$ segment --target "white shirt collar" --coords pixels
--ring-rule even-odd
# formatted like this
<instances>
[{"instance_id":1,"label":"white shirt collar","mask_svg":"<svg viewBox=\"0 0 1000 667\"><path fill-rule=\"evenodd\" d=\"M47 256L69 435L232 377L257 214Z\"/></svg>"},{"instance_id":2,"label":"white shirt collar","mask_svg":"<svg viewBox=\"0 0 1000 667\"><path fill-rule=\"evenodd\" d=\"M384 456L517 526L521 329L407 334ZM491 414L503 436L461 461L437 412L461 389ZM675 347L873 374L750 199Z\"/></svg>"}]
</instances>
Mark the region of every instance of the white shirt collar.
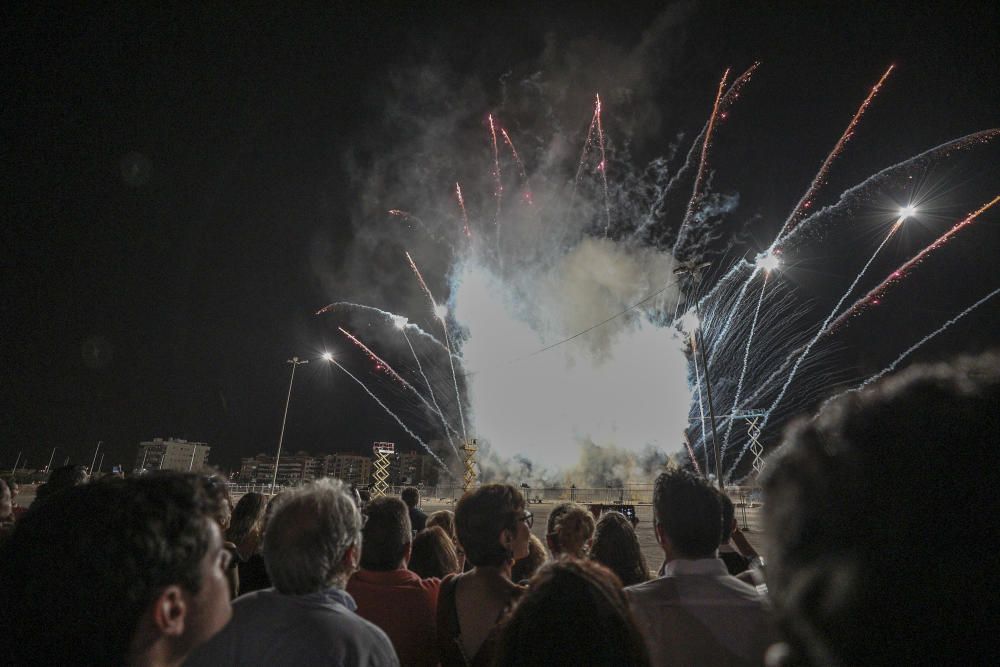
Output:
<instances>
[{"instance_id":1,"label":"white shirt collar","mask_svg":"<svg viewBox=\"0 0 1000 667\"><path fill-rule=\"evenodd\" d=\"M727 575L728 573L725 563L719 559L714 557L694 560L680 559L676 559L669 562L666 566L664 576L705 575L718 576Z\"/></svg>"}]
</instances>

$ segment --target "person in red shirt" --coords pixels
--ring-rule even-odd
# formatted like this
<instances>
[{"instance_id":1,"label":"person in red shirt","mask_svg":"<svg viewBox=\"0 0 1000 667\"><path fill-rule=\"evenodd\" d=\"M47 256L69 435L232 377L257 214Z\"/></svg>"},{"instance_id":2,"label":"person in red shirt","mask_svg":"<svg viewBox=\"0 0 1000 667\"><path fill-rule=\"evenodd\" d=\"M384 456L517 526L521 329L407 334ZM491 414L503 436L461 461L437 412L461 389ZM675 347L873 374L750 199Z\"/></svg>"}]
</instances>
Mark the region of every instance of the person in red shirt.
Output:
<instances>
[{"instance_id":1,"label":"person in red shirt","mask_svg":"<svg viewBox=\"0 0 1000 667\"><path fill-rule=\"evenodd\" d=\"M371 502L366 509L367 520L364 524L360 568L347 583L347 592L355 599L358 614L382 629L390 638L402 665L438 665L439 659L436 643L435 618L440 580L436 578L423 578L407 569L412 547L412 533L407 505L395 497L382 497Z\"/></svg>"}]
</instances>

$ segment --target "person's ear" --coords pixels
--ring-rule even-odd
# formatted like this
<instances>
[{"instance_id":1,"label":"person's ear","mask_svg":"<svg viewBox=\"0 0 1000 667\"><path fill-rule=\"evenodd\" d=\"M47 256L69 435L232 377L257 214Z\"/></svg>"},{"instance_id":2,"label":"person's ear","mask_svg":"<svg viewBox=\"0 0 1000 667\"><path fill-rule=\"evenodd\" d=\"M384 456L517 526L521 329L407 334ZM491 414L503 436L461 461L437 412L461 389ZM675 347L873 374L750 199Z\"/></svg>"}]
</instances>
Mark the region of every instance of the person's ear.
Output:
<instances>
[{"instance_id":1,"label":"person's ear","mask_svg":"<svg viewBox=\"0 0 1000 667\"><path fill-rule=\"evenodd\" d=\"M514 540L514 536L513 532L509 529L506 528L501 531L500 536L500 543L506 550L511 550L512 545Z\"/></svg>"},{"instance_id":2,"label":"person's ear","mask_svg":"<svg viewBox=\"0 0 1000 667\"><path fill-rule=\"evenodd\" d=\"M187 612L187 606L183 592L178 585L169 585L154 600L152 604L151 617L155 628L162 636L179 637L183 634Z\"/></svg>"},{"instance_id":3,"label":"person's ear","mask_svg":"<svg viewBox=\"0 0 1000 667\"><path fill-rule=\"evenodd\" d=\"M345 565L345 571L352 573L358 569L361 555L361 547L359 543L355 542L346 551L342 560L342 564Z\"/></svg>"}]
</instances>

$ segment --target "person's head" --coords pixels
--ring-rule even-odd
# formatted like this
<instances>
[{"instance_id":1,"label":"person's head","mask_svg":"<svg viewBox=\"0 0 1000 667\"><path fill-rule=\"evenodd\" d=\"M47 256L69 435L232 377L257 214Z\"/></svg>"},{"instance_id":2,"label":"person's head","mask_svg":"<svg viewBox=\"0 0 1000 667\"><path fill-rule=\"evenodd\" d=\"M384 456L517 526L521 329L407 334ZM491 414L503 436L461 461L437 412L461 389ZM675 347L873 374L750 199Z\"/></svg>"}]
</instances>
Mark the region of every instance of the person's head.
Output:
<instances>
[{"instance_id":1,"label":"person's head","mask_svg":"<svg viewBox=\"0 0 1000 667\"><path fill-rule=\"evenodd\" d=\"M709 558L714 556L718 550L721 527L721 505L718 496L704 480L681 468L675 468L659 474L654 483L653 504L656 536L668 560Z\"/></svg>"},{"instance_id":2,"label":"person's head","mask_svg":"<svg viewBox=\"0 0 1000 667\"><path fill-rule=\"evenodd\" d=\"M625 516L618 512L605 512L597 522L594 539L590 551L590 557L608 568L616 574L625 587L649 580L649 571L632 524Z\"/></svg>"},{"instance_id":3,"label":"person's head","mask_svg":"<svg viewBox=\"0 0 1000 667\"><path fill-rule=\"evenodd\" d=\"M0 477L0 520L7 520L11 518L13 514L13 496L6 480Z\"/></svg>"},{"instance_id":4,"label":"person's head","mask_svg":"<svg viewBox=\"0 0 1000 667\"><path fill-rule=\"evenodd\" d=\"M438 526L442 528L452 541L458 562L458 571L462 571L465 565L466 557L464 550L459 542L455 526L454 513L450 510L440 510L432 513L427 517L426 527Z\"/></svg>"},{"instance_id":5,"label":"person's head","mask_svg":"<svg viewBox=\"0 0 1000 667\"><path fill-rule=\"evenodd\" d=\"M5 479L8 488L10 492L12 498L12 502L16 502L17 495L20 489L20 485L13 477L9 477Z\"/></svg>"},{"instance_id":6,"label":"person's head","mask_svg":"<svg viewBox=\"0 0 1000 667\"><path fill-rule=\"evenodd\" d=\"M438 510L427 516L426 527L438 526L442 528L447 535L453 540L457 539L457 535L455 530L454 513L449 510Z\"/></svg>"},{"instance_id":7,"label":"person's head","mask_svg":"<svg viewBox=\"0 0 1000 667\"><path fill-rule=\"evenodd\" d=\"M267 572L274 587L281 593L295 595L317 592L330 587L342 588L360 560L362 517L347 488L341 481L327 478L294 489L283 491L276 502L264 536L263 555Z\"/></svg>"},{"instance_id":8,"label":"person's head","mask_svg":"<svg viewBox=\"0 0 1000 667\"><path fill-rule=\"evenodd\" d=\"M518 583L522 582L531 578L535 573L547 560L548 555L546 551L545 546L539 538L532 534L529 539L528 551L528 555L523 558L516 560L511 571L511 580Z\"/></svg>"},{"instance_id":9,"label":"person's head","mask_svg":"<svg viewBox=\"0 0 1000 667\"><path fill-rule=\"evenodd\" d=\"M36 498L33 506L40 505L56 494L69 488L87 483L89 479L86 469L83 465L71 464L55 468L51 471L46 482L40 486L36 492Z\"/></svg>"},{"instance_id":10,"label":"person's head","mask_svg":"<svg viewBox=\"0 0 1000 667\"><path fill-rule=\"evenodd\" d=\"M388 571L406 568L411 546L412 532L407 506L398 498L386 496L377 498L368 504L365 514L366 520L363 530L363 545L361 557L361 567L367 570L380 571Z\"/></svg>"},{"instance_id":11,"label":"person's head","mask_svg":"<svg viewBox=\"0 0 1000 667\"><path fill-rule=\"evenodd\" d=\"M988 608L995 594L991 583L996 561L996 514L983 510L996 505L997 475L991 463L1000 437L1000 356L994 353L943 364L915 366L855 393L846 394L825 405L812 420L801 419L787 429L782 447L767 461L763 478L765 531L769 535L768 584L784 635L798 657L812 664L948 664L958 655L983 655L996 652L991 616L973 612Z\"/></svg>"},{"instance_id":12,"label":"person's head","mask_svg":"<svg viewBox=\"0 0 1000 667\"><path fill-rule=\"evenodd\" d=\"M727 544L730 540L736 527L735 514L735 506L729 496L719 490L715 489L721 504L722 520L722 524L720 536L720 545Z\"/></svg>"},{"instance_id":13,"label":"person's head","mask_svg":"<svg viewBox=\"0 0 1000 667\"><path fill-rule=\"evenodd\" d=\"M201 480L194 475L156 474L128 480L114 479L67 489L25 514L9 540L0 547L0 625L11 640L3 650L4 659L16 664L177 664L194 648L222 628L230 619L229 593L224 571L230 557L223 547L218 527L212 519Z\"/></svg>"},{"instance_id":14,"label":"person's head","mask_svg":"<svg viewBox=\"0 0 1000 667\"><path fill-rule=\"evenodd\" d=\"M224 479L216 475L212 475L204 477L204 485L211 509L212 517L216 522L224 535L230 524L233 509L230 494Z\"/></svg>"},{"instance_id":15,"label":"person's head","mask_svg":"<svg viewBox=\"0 0 1000 667\"><path fill-rule=\"evenodd\" d=\"M428 578L432 577L441 578L460 571L455 549L452 541L440 526L432 526L421 531L413 538L411 554L407 568L422 578Z\"/></svg>"},{"instance_id":16,"label":"person's head","mask_svg":"<svg viewBox=\"0 0 1000 667\"><path fill-rule=\"evenodd\" d=\"M595 529L595 522L592 514L583 506L574 502L568 502L557 505L550 514L547 522L546 541L553 556L560 556L583 557L589 545Z\"/></svg>"},{"instance_id":17,"label":"person's head","mask_svg":"<svg viewBox=\"0 0 1000 667\"><path fill-rule=\"evenodd\" d=\"M631 613L623 590L615 575L599 564L584 560L562 559L545 564L532 579L527 593L523 596L502 628L495 666L572 664L576 665L647 665L648 657L642 636Z\"/></svg>"},{"instance_id":18,"label":"person's head","mask_svg":"<svg viewBox=\"0 0 1000 667\"><path fill-rule=\"evenodd\" d=\"M225 539L239 546L249 539L259 539L262 534L267 505L267 497L260 493L250 492L243 495L237 503L232 512L229 527L225 534Z\"/></svg>"},{"instance_id":19,"label":"person's head","mask_svg":"<svg viewBox=\"0 0 1000 667\"><path fill-rule=\"evenodd\" d=\"M410 508L416 507L419 502L419 492L417 488L413 487L405 487L402 491L400 496L404 503Z\"/></svg>"},{"instance_id":20,"label":"person's head","mask_svg":"<svg viewBox=\"0 0 1000 667\"><path fill-rule=\"evenodd\" d=\"M456 529L459 541L466 553L467 559L476 567L498 567L512 562L527 555L530 532L529 527L531 516L525 509L525 501L519 490L512 486L503 484L488 484L467 493L459 500L455 512Z\"/></svg>"}]
</instances>

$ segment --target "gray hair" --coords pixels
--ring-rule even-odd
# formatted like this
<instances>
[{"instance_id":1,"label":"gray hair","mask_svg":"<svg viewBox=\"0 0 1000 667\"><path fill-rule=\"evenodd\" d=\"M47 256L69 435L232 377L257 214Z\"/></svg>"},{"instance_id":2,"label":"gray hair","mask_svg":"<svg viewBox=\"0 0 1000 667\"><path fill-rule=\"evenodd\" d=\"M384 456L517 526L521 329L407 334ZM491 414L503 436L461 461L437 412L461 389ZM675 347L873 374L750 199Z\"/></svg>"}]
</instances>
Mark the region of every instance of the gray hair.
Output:
<instances>
[{"instance_id":1,"label":"gray hair","mask_svg":"<svg viewBox=\"0 0 1000 667\"><path fill-rule=\"evenodd\" d=\"M361 515L345 484L341 480L323 479L314 483L282 493L277 500L265 534L263 549L263 557L272 583L279 592L286 594L307 594L333 586L343 587L350 573L343 562L344 556L353 544L360 550L362 521Z\"/></svg>"}]
</instances>

